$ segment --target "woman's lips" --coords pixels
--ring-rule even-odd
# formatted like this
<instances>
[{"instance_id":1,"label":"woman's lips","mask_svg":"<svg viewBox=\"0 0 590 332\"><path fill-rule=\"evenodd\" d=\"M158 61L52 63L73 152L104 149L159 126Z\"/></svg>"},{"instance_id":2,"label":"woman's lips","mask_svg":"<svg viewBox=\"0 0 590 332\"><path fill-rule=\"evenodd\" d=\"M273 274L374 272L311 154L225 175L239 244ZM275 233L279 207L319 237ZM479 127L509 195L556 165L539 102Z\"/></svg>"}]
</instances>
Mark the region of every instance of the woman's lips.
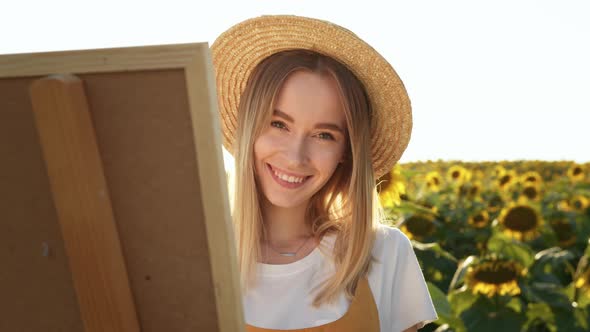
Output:
<instances>
[{"instance_id":1,"label":"woman's lips","mask_svg":"<svg viewBox=\"0 0 590 332\"><path fill-rule=\"evenodd\" d=\"M298 188L304 185L311 176L305 176L302 182L298 183L292 183L281 179L275 175L275 173L270 164L266 164L266 166L271 176L275 181L276 182L283 187L290 189L293 189ZM279 171L279 173L283 173L284 174L289 175L289 173Z\"/></svg>"}]
</instances>

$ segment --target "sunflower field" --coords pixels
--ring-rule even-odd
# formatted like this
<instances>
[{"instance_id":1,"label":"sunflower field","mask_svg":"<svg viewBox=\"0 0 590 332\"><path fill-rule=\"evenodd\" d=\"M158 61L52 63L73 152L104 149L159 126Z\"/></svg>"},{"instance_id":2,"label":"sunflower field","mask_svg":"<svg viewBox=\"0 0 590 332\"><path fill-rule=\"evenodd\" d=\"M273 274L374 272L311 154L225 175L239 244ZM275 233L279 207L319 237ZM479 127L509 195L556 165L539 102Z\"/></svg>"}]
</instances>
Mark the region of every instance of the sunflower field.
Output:
<instances>
[{"instance_id":1,"label":"sunflower field","mask_svg":"<svg viewBox=\"0 0 590 332\"><path fill-rule=\"evenodd\" d=\"M421 331L503 331L590 331L590 163L530 161L477 163L430 161L429 162L400 164L378 181L379 194L389 223L399 228L411 239L440 319L424 327Z\"/></svg>"}]
</instances>

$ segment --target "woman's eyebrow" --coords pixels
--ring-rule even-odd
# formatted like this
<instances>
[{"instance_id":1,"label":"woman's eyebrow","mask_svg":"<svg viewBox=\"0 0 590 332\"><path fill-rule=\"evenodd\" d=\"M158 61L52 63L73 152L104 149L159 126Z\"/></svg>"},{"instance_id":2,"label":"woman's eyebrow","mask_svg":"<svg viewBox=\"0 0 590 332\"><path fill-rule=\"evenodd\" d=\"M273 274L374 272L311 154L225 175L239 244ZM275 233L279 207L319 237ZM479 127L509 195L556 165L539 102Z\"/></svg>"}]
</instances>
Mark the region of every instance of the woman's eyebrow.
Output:
<instances>
[{"instance_id":1,"label":"woman's eyebrow","mask_svg":"<svg viewBox=\"0 0 590 332\"><path fill-rule=\"evenodd\" d=\"M276 116L280 117L284 119L289 122L293 123L294 121L294 119L289 115L277 109L276 108L273 112L273 115Z\"/></svg>"},{"instance_id":2,"label":"woman's eyebrow","mask_svg":"<svg viewBox=\"0 0 590 332\"><path fill-rule=\"evenodd\" d=\"M341 127L336 124L330 123L317 123L315 127L319 129L325 129L339 132L342 134L346 133L345 132ZM291 123L294 123L294 119L289 115L277 109L273 110L273 115L282 118L287 121Z\"/></svg>"}]
</instances>

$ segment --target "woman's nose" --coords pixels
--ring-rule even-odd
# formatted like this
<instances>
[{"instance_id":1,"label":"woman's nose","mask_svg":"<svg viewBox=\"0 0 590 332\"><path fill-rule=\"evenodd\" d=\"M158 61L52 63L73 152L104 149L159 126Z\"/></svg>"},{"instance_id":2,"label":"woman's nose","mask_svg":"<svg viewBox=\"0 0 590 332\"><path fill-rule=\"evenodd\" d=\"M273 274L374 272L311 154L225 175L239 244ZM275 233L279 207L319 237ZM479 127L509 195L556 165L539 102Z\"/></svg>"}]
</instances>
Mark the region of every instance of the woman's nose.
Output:
<instances>
[{"instance_id":1,"label":"woman's nose","mask_svg":"<svg viewBox=\"0 0 590 332\"><path fill-rule=\"evenodd\" d=\"M286 144L285 152L287 161L291 167L296 167L305 164L308 160L308 148L307 143L305 138L294 138Z\"/></svg>"}]
</instances>

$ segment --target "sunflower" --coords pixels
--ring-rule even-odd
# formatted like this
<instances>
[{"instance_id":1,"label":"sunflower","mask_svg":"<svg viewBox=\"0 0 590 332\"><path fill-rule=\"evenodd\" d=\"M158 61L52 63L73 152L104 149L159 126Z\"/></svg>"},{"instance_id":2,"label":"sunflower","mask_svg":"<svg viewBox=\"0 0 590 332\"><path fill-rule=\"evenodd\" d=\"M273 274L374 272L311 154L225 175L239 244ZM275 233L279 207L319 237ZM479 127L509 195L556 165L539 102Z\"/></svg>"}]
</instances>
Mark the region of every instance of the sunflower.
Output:
<instances>
[{"instance_id":1,"label":"sunflower","mask_svg":"<svg viewBox=\"0 0 590 332\"><path fill-rule=\"evenodd\" d=\"M513 202L503 209L498 218L499 223L502 225L503 231L506 235L520 241L526 241L534 239L540 235L540 229L543 222L539 213L532 207L526 204L517 204Z\"/></svg>"},{"instance_id":2,"label":"sunflower","mask_svg":"<svg viewBox=\"0 0 590 332\"><path fill-rule=\"evenodd\" d=\"M515 171L511 170L507 171L501 176L497 179L497 187L501 190L507 190L515 183L517 179L517 175Z\"/></svg>"},{"instance_id":3,"label":"sunflower","mask_svg":"<svg viewBox=\"0 0 590 332\"><path fill-rule=\"evenodd\" d=\"M449 183L458 184L460 184L470 179L471 175L468 170L461 166L457 165L453 165L448 169L447 174L447 179Z\"/></svg>"},{"instance_id":4,"label":"sunflower","mask_svg":"<svg viewBox=\"0 0 590 332\"><path fill-rule=\"evenodd\" d=\"M493 213L498 211L503 208L504 202L501 196L497 195L493 195L488 201L488 210Z\"/></svg>"},{"instance_id":5,"label":"sunflower","mask_svg":"<svg viewBox=\"0 0 590 332\"><path fill-rule=\"evenodd\" d=\"M432 171L426 174L426 185L430 191L435 192L436 192L440 191L440 187L442 184L442 178L440 175L437 171Z\"/></svg>"},{"instance_id":6,"label":"sunflower","mask_svg":"<svg viewBox=\"0 0 590 332\"><path fill-rule=\"evenodd\" d=\"M554 171L550 169L545 169L542 173L543 179L546 181L551 181L553 178L553 173Z\"/></svg>"},{"instance_id":7,"label":"sunflower","mask_svg":"<svg viewBox=\"0 0 590 332\"><path fill-rule=\"evenodd\" d=\"M558 203L557 201L557 209L561 211L570 211L571 209L568 200L564 200L566 199L562 200L561 199Z\"/></svg>"},{"instance_id":8,"label":"sunflower","mask_svg":"<svg viewBox=\"0 0 590 332\"><path fill-rule=\"evenodd\" d=\"M526 184L522 190L521 195L530 201L539 201L540 199L540 195L538 186L534 184Z\"/></svg>"},{"instance_id":9,"label":"sunflower","mask_svg":"<svg viewBox=\"0 0 590 332\"><path fill-rule=\"evenodd\" d=\"M482 170L478 169L473 172L473 179L480 180L482 180L486 178L486 176L484 172Z\"/></svg>"},{"instance_id":10,"label":"sunflower","mask_svg":"<svg viewBox=\"0 0 590 332\"><path fill-rule=\"evenodd\" d=\"M506 173L506 169L501 165L497 165L494 167L493 174L495 178L499 178L505 174Z\"/></svg>"},{"instance_id":11,"label":"sunflower","mask_svg":"<svg viewBox=\"0 0 590 332\"><path fill-rule=\"evenodd\" d=\"M489 224L489 215L487 211L483 210L471 216L470 216L468 220L468 223L473 226L477 228L482 228Z\"/></svg>"},{"instance_id":12,"label":"sunflower","mask_svg":"<svg viewBox=\"0 0 590 332\"><path fill-rule=\"evenodd\" d=\"M576 182L584 180L584 179L586 175L584 169L582 165L574 164L568 169L567 174L569 178L570 178L572 182Z\"/></svg>"},{"instance_id":13,"label":"sunflower","mask_svg":"<svg viewBox=\"0 0 590 332\"><path fill-rule=\"evenodd\" d=\"M465 283L467 288L471 290L473 294L481 294L490 297L496 295L508 295L512 296L519 295L521 292L518 282L519 277L526 273L522 266L516 262L495 258L485 258L478 262L469 266L465 276Z\"/></svg>"},{"instance_id":14,"label":"sunflower","mask_svg":"<svg viewBox=\"0 0 590 332\"><path fill-rule=\"evenodd\" d=\"M401 200L400 196L406 194L406 188L404 183L402 179L401 171L401 167L397 164L391 171L387 173L377 180L377 189L382 206L387 206L392 207L400 204Z\"/></svg>"},{"instance_id":15,"label":"sunflower","mask_svg":"<svg viewBox=\"0 0 590 332\"><path fill-rule=\"evenodd\" d=\"M425 201L420 201L419 204L420 205L425 208L429 209L432 213L434 215L436 215L438 212L438 207L429 202Z\"/></svg>"},{"instance_id":16,"label":"sunflower","mask_svg":"<svg viewBox=\"0 0 590 332\"><path fill-rule=\"evenodd\" d=\"M576 243L576 234L574 228L571 223L565 220L560 219L551 222L551 226L554 231L556 235L558 240L559 246L563 248L568 247Z\"/></svg>"},{"instance_id":17,"label":"sunflower","mask_svg":"<svg viewBox=\"0 0 590 332\"><path fill-rule=\"evenodd\" d=\"M482 186L480 181L476 181L472 182L465 182L459 185L456 189L456 193L460 196L466 196L473 197L477 196L480 192Z\"/></svg>"},{"instance_id":18,"label":"sunflower","mask_svg":"<svg viewBox=\"0 0 590 332\"><path fill-rule=\"evenodd\" d=\"M433 216L425 214L414 214L404 220L400 228L400 230L406 234L409 239L413 239L419 241L423 241L427 237L433 234L435 229L434 218Z\"/></svg>"},{"instance_id":19,"label":"sunflower","mask_svg":"<svg viewBox=\"0 0 590 332\"><path fill-rule=\"evenodd\" d=\"M573 196L568 205L573 210L581 212L586 211L584 210L590 206L590 202L585 196L579 195L575 195L577 196Z\"/></svg>"},{"instance_id":20,"label":"sunflower","mask_svg":"<svg viewBox=\"0 0 590 332\"><path fill-rule=\"evenodd\" d=\"M530 184L539 185L542 183L542 178L540 174L538 172L534 171L529 171L522 175L520 178L521 183L525 184L526 185Z\"/></svg>"},{"instance_id":21,"label":"sunflower","mask_svg":"<svg viewBox=\"0 0 590 332\"><path fill-rule=\"evenodd\" d=\"M482 187L482 185L480 181L477 181L473 182L469 192L469 195L473 197L478 195L481 191Z\"/></svg>"}]
</instances>

